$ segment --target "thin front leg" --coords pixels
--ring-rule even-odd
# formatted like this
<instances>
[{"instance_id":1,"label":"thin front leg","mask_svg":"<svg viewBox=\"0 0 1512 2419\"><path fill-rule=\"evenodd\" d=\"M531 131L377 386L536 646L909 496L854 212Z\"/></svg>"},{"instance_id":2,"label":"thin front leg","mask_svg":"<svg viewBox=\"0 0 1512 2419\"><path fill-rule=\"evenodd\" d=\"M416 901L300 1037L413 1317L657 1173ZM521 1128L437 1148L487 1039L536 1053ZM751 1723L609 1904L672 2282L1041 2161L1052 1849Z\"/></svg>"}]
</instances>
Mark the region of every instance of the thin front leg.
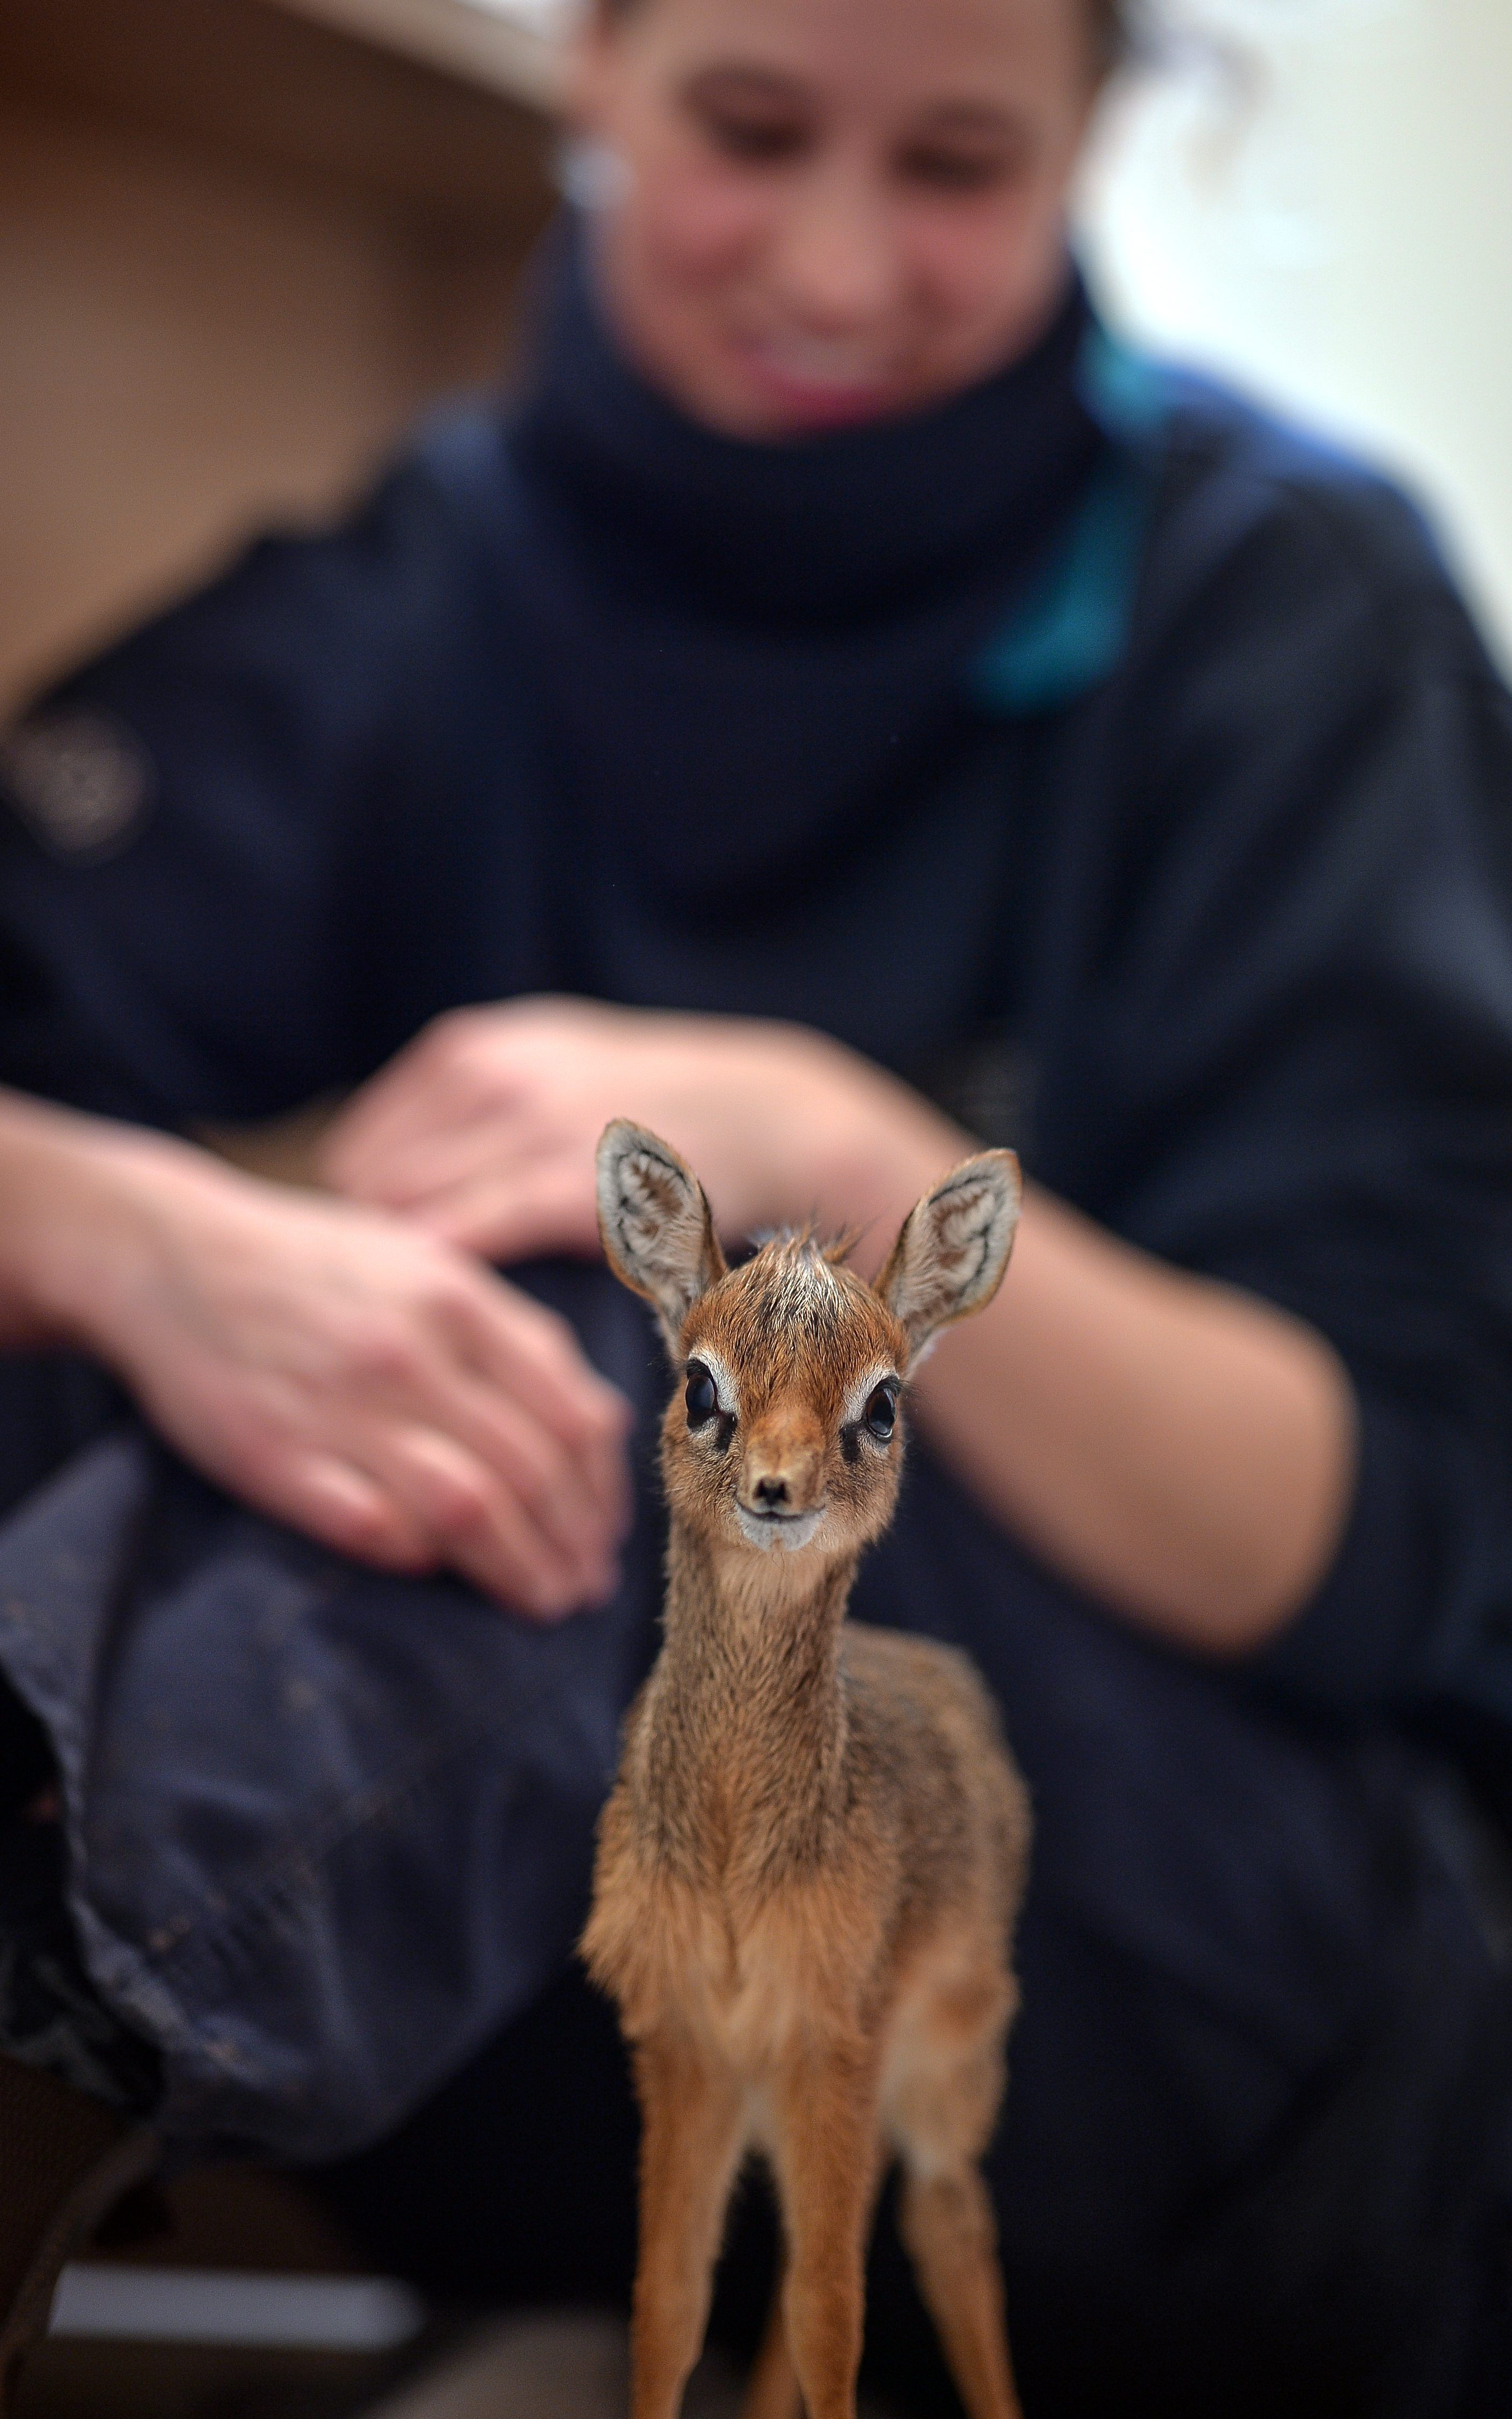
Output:
<instances>
[{"instance_id":1,"label":"thin front leg","mask_svg":"<svg viewBox=\"0 0 1512 2419\"><path fill-rule=\"evenodd\" d=\"M876 2085L873 2062L850 2054L811 2054L795 2061L783 2077L776 2097L776 2164L788 2252L782 2303L788 2344L809 2419L854 2419L864 2317L864 2259L877 2171Z\"/></svg>"},{"instance_id":2,"label":"thin front leg","mask_svg":"<svg viewBox=\"0 0 1512 2419\"><path fill-rule=\"evenodd\" d=\"M901 2229L968 2419L1022 2419L1009 2352L995 2226L987 2189L978 2169L970 2166L939 2176L906 2175L900 2207Z\"/></svg>"},{"instance_id":3,"label":"thin front leg","mask_svg":"<svg viewBox=\"0 0 1512 2419\"><path fill-rule=\"evenodd\" d=\"M686 2381L699 2356L707 2321L712 2274L730 2191L744 2139L742 2095L733 2077L709 2063L686 2036L667 2032L638 2042L633 2061L642 2118L639 2257L632 2314L632 2419L676 2419Z\"/></svg>"},{"instance_id":4,"label":"thin front leg","mask_svg":"<svg viewBox=\"0 0 1512 2419\"><path fill-rule=\"evenodd\" d=\"M762 2344L741 2405L740 2419L802 2419L803 2402L788 2340L783 2301L788 2261L784 2249ZM873 2158L862 2233L863 2257L887 2163L885 2148L879 2139L873 2144Z\"/></svg>"}]
</instances>

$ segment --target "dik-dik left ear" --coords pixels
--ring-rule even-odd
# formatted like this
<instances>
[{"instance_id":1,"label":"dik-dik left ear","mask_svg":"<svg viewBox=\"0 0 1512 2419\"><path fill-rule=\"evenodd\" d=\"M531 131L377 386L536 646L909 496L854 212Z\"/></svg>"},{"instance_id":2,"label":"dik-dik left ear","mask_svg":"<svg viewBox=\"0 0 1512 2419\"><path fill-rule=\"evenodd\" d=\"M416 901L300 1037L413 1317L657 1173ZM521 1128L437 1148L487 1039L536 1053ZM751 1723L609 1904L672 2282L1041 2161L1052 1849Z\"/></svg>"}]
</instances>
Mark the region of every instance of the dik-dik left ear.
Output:
<instances>
[{"instance_id":1,"label":"dik-dik left ear","mask_svg":"<svg viewBox=\"0 0 1512 2419\"><path fill-rule=\"evenodd\" d=\"M876 1291L904 1328L915 1362L941 1328L985 1307L996 1293L1008 1263L1023 1194L1019 1163L1013 1152L996 1148L964 1162L912 1209L876 1285Z\"/></svg>"},{"instance_id":2,"label":"dik-dik left ear","mask_svg":"<svg viewBox=\"0 0 1512 2419\"><path fill-rule=\"evenodd\" d=\"M671 1148L648 1131L624 1118L608 1125L596 1148L596 1187L599 1227L608 1261L621 1281L654 1303L674 1360L680 1353L682 1330L692 1305L727 1271L706 1197L697 1178Z\"/></svg>"}]
</instances>

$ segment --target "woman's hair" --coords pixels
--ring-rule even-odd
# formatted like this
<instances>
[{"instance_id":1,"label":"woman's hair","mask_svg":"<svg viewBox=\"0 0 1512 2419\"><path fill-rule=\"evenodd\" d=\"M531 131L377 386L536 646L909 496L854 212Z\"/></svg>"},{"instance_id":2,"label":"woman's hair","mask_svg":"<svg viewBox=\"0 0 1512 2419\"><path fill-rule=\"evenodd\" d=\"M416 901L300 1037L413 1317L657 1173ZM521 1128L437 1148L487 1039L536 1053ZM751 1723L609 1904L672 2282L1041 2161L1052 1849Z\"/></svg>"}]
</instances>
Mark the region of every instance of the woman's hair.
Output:
<instances>
[{"instance_id":1,"label":"woman's hair","mask_svg":"<svg viewBox=\"0 0 1512 2419\"><path fill-rule=\"evenodd\" d=\"M1136 0L1088 0L1092 22L1093 38L1100 66L1105 70L1112 70L1129 58L1136 44L1135 16L1137 12Z\"/></svg>"},{"instance_id":2,"label":"woman's hair","mask_svg":"<svg viewBox=\"0 0 1512 2419\"><path fill-rule=\"evenodd\" d=\"M1099 66L1104 71L1111 71L1129 57L1136 46L1135 17L1139 13L1140 0L1083 0L1090 13L1093 39ZM606 19L613 20L628 14L635 0L597 0Z\"/></svg>"}]
</instances>

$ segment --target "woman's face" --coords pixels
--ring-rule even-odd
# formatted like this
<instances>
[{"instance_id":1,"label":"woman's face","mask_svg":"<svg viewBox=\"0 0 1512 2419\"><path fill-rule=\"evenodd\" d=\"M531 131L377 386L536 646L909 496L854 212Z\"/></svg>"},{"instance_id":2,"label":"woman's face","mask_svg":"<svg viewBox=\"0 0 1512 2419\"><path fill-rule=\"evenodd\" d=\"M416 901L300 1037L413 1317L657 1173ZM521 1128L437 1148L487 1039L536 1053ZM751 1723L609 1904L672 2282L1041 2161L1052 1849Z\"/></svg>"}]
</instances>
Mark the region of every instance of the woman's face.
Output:
<instances>
[{"instance_id":1,"label":"woman's face","mask_svg":"<svg viewBox=\"0 0 1512 2419\"><path fill-rule=\"evenodd\" d=\"M946 397L1028 348L1051 317L1066 282L1063 207L1097 85L1087 0L637 0L624 16L596 19L577 47L572 119L607 148L604 198L595 211L595 259L602 298L622 341L646 375L695 417L730 435L767 440L915 410Z\"/></svg>"}]
</instances>

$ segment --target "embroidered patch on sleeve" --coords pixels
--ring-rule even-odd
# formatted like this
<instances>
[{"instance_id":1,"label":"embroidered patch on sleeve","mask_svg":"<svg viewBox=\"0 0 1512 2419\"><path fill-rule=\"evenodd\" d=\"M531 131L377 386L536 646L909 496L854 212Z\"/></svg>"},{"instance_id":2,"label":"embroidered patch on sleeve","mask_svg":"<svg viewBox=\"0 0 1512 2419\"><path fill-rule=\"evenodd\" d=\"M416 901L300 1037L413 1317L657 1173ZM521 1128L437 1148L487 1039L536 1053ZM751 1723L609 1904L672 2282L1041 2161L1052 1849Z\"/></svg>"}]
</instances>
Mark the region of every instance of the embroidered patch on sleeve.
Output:
<instances>
[{"instance_id":1,"label":"embroidered patch on sleeve","mask_svg":"<svg viewBox=\"0 0 1512 2419\"><path fill-rule=\"evenodd\" d=\"M93 707L77 707L36 714L0 734L0 790L33 836L56 855L74 860L93 860L115 854L133 838L150 804L154 787L151 763L133 733L112 716Z\"/></svg>"}]
</instances>

